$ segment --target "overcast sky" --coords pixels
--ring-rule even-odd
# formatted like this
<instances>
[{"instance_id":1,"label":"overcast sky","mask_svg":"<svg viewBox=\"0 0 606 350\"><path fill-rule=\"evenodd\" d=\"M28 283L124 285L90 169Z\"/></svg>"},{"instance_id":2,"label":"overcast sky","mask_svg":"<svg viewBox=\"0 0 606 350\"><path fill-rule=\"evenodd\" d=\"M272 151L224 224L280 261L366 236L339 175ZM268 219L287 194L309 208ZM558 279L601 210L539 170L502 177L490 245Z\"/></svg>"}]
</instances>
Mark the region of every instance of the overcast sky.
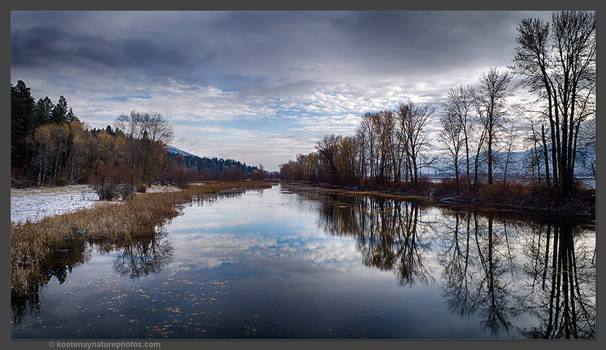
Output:
<instances>
[{"instance_id":1,"label":"overcast sky","mask_svg":"<svg viewBox=\"0 0 606 350\"><path fill-rule=\"evenodd\" d=\"M401 102L439 104L449 88L462 84L473 84L490 66L503 69L513 61L517 23L524 17L550 18L550 12L416 12L338 12L326 11L304 12L73 12L13 11L11 15L11 82L25 81L36 99L47 96L55 102L63 94L78 117L92 127L104 127L120 115L132 111L161 113L172 124L176 135L170 144L201 156L232 158L273 170L298 154L310 152L323 134L353 134L362 113L392 108Z\"/></svg>"}]
</instances>

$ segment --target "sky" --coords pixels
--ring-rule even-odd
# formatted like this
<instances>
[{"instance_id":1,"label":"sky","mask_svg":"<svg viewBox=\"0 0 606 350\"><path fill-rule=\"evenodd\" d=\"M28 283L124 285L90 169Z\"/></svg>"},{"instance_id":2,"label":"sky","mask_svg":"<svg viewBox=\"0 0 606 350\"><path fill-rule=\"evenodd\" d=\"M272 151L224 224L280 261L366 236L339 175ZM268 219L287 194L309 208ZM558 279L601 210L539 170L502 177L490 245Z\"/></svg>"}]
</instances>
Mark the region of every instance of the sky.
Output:
<instances>
[{"instance_id":1,"label":"sky","mask_svg":"<svg viewBox=\"0 0 606 350\"><path fill-rule=\"evenodd\" d=\"M11 11L11 83L24 80L36 99L47 96L56 103L62 94L80 120L92 127L100 128L112 123L119 115L139 112L160 113L173 127L174 137L170 144L200 156L232 158L273 171L298 154L311 152L324 134L352 135L364 113L394 108L403 101L439 107L449 88L476 83L482 73L493 67L503 70L513 62L517 26L523 18L538 17L549 20L551 12L488 11L484 12L444 11L433 12L403 11L376 12L336 11L281 12L277 11L128 12L124 11Z\"/></svg>"}]
</instances>

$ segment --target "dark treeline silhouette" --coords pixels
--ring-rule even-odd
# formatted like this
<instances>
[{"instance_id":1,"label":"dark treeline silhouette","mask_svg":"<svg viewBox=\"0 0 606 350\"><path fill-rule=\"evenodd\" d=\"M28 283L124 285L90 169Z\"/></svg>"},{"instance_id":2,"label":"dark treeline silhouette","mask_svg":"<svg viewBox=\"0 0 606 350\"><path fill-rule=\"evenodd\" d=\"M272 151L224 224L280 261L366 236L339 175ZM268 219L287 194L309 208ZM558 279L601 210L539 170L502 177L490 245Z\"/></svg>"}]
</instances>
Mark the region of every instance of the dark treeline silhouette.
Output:
<instances>
[{"instance_id":1,"label":"dark treeline silhouette","mask_svg":"<svg viewBox=\"0 0 606 350\"><path fill-rule=\"evenodd\" d=\"M510 71L501 72L493 68L481 75L476 85L453 87L437 109L429 105L418 106L411 102L401 104L393 110L364 113L354 136L327 135L317 143L315 152L303 154L279 167L282 179L367 187L427 192L429 186L422 176L429 169L437 170L437 163L444 164L455 179L439 189L447 196L476 197L480 191L487 190L489 195L493 194L498 168L499 184L506 187L512 176L524 178L523 184L531 185L529 198L536 196L561 204L578 196L575 168L581 162L590 162L595 170L595 160L587 150L595 149L595 13L586 11L564 11L553 14L551 24L532 18L522 20L517 29L517 48ZM518 86L525 86L536 99L527 105L512 104L509 98ZM527 149L524 170L512 170L512 151L515 147ZM430 125L438 125L438 134L430 134ZM513 84L514 78L520 78L523 84Z\"/></svg>"},{"instance_id":2,"label":"dark treeline silhouette","mask_svg":"<svg viewBox=\"0 0 606 350\"><path fill-rule=\"evenodd\" d=\"M472 316L479 318L482 327L493 335L535 338L595 338L596 310L596 286L595 237L571 220L552 221L545 218L532 222L509 216L482 215L468 209L433 208L442 215L428 214L429 207L387 197L361 196L349 196L285 185L289 189L310 200L321 202L316 206L321 218L318 225L331 235L354 237L364 265L393 272L400 285L411 287L420 284L439 282L450 311L465 317ZM428 261L436 258L437 265Z\"/></svg>"},{"instance_id":3,"label":"dark treeline silhouette","mask_svg":"<svg viewBox=\"0 0 606 350\"><path fill-rule=\"evenodd\" d=\"M190 179L239 180L244 176L262 178L265 171L233 160L213 159L168 154L165 147L174 134L170 125L160 114L138 113L133 111L128 115L122 115L104 129L88 128L76 116L62 95L56 105L47 97L35 101L29 89L22 80L15 86L11 86L11 163L12 185L19 186L44 185L59 185L79 183L90 183L95 185L103 199L113 197L115 184L128 184L140 190L155 182L183 185Z\"/></svg>"}]
</instances>

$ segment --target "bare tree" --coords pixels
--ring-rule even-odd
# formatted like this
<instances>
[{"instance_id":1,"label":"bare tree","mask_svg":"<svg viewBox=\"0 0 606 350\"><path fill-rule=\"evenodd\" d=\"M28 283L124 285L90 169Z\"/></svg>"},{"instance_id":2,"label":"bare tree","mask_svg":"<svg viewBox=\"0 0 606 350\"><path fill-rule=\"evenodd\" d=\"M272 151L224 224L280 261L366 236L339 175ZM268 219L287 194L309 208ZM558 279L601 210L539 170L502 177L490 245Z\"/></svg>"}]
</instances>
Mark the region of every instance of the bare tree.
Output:
<instances>
[{"instance_id":1,"label":"bare tree","mask_svg":"<svg viewBox=\"0 0 606 350\"><path fill-rule=\"evenodd\" d=\"M508 172L511 162L511 154L512 150L518 139L519 131L519 123L512 118L507 121L505 126L504 133L504 146L506 155L505 160L503 174L503 184L505 185L507 180Z\"/></svg>"},{"instance_id":2,"label":"bare tree","mask_svg":"<svg viewBox=\"0 0 606 350\"><path fill-rule=\"evenodd\" d=\"M447 112L441 116L440 121L442 128L439 135L440 139L446 147L446 151L452 162L455 173L455 183L458 191L459 185L459 178L460 174L459 169L459 162L461 150L465 140L464 139L462 130L463 128L457 115Z\"/></svg>"},{"instance_id":3,"label":"bare tree","mask_svg":"<svg viewBox=\"0 0 606 350\"><path fill-rule=\"evenodd\" d=\"M457 88L453 88L449 90L446 100L444 103L445 110L456 117L461 130L463 141L465 156L466 174L465 172L467 184L469 184L470 178L470 157L472 126L473 96L471 87L460 86Z\"/></svg>"},{"instance_id":4,"label":"bare tree","mask_svg":"<svg viewBox=\"0 0 606 350\"><path fill-rule=\"evenodd\" d=\"M512 68L519 74L530 91L540 97L546 105L551 142L551 159L553 167L552 178L557 198L567 198L573 187L575 162L579 128L582 122L594 114L592 106L595 92L596 46L595 36L596 26L594 12L584 11L564 11L553 14L551 24L538 19L529 18L522 20L518 27L516 54Z\"/></svg>"},{"instance_id":5,"label":"bare tree","mask_svg":"<svg viewBox=\"0 0 606 350\"><path fill-rule=\"evenodd\" d=\"M156 113L151 114L145 113L143 116L143 126L148 135L150 140L153 142L160 141L158 142L168 143L172 139L173 135L173 131L171 126L166 119L163 118L160 114Z\"/></svg>"},{"instance_id":6,"label":"bare tree","mask_svg":"<svg viewBox=\"0 0 606 350\"><path fill-rule=\"evenodd\" d=\"M513 76L507 72L503 73L499 73L496 68L492 68L486 73L482 74L479 85L474 91L474 99L478 115L486 132L487 160L488 185L493 183L493 175L494 147L498 137L498 133L501 127L502 120L505 116L506 98L510 93L510 83Z\"/></svg>"},{"instance_id":7,"label":"bare tree","mask_svg":"<svg viewBox=\"0 0 606 350\"><path fill-rule=\"evenodd\" d=\"M172 139L173 133L171 125L160 114L156 113L151 114L132 111L129 115L121 115L115 120L114 125L115 128L120 130L130 137L138 139L143 139L144 135L154 142L158 141L166 143Z\"/></svg>"},{"instance_id":8,"label":"bare tree","mask_svg":"<svg viewBox=\"0 0 606 350\"><path fill-rule=\"evenodd\" d=\"M405 139L407 147L407 157L410 162L411 176L412 184L417 186L418 182L420 165L419 159L420 151L427 145L426 134L426 126L435 109L428 106L422 107L418 107L410 102L409 103L400 105L397 112L398 121L401 125L402 134L399 136Z\"/></svg>"},{"instance_id":9,"label":"bare tree","mask_svg":"<svg viewBox=\"0 0 606 350\"><path fill-rule=\"evenodd\" d=\"M375 177L375 165L376 133L374 128L375 124L372 120L376 115L372 113L365 113L362 117L361 124L359 130L361 135L363 135L364 144L367 151L368 157L367 155L368 171L369 171L368 175L371 179Z\"/></svg>"},{"instance_id":10,"label":"bare tree","mask_svg":"<svg viewBox=\"0 0 606 350\"><path fill-rule=\"evenodd\" d=\"M375 124L375 128L378 138L378 176L377 180L381 183L385 183L387 178L390 174L392 165L390 156L392 152L393 144L393 139L392 137L395 125L394 124L393 112L389 111L380 111L373 120Z\"/></svg>"},{"instance_id":11,"label":"bare tree","mask_svg":"<svg viewBox=\"0 0 606 350\"><path fill-rule=\"evenodd\" d=\"M339 175L336 164L338 155L339 147L341 140L341 136L337 136L333 134L326 135L315 147L318 151L324 158L327 161L335 181L339 181Z\"/></svg>"}]
</instances>

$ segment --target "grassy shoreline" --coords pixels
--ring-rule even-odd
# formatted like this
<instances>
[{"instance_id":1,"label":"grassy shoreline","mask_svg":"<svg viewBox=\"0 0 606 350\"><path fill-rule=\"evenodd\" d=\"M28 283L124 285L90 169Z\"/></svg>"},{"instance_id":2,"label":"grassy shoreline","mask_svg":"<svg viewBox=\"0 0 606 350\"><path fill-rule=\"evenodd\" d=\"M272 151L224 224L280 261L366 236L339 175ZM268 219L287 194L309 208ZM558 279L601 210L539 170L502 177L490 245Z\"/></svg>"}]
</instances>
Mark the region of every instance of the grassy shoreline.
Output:
<instances>
[{"instance_id":1,"label":"grassy shoreline","mask_svg":"<svg viewBox=\"0 0 606 350\"><path fill-rule=\"evenodd\" d=\"M65 214L47 217L38 222L10 223L11 291L13 295L27 295L38 288L38 283L44 276L43 266L52 257L56 250L63 246L68 242L78 241L94 244L117 244L147 237L152 237L157 234L156 227L160 226L170 219L179 215L179 205L189 202L203 200L215 196L224 191L239 191L249 189L269 188L277 182L260 180L235 182L215 181L207 181L201 186L192 186L177 192L142 193L118 205L101 202L93 207L83 209Z\"/></svg>"}]
</instances>

